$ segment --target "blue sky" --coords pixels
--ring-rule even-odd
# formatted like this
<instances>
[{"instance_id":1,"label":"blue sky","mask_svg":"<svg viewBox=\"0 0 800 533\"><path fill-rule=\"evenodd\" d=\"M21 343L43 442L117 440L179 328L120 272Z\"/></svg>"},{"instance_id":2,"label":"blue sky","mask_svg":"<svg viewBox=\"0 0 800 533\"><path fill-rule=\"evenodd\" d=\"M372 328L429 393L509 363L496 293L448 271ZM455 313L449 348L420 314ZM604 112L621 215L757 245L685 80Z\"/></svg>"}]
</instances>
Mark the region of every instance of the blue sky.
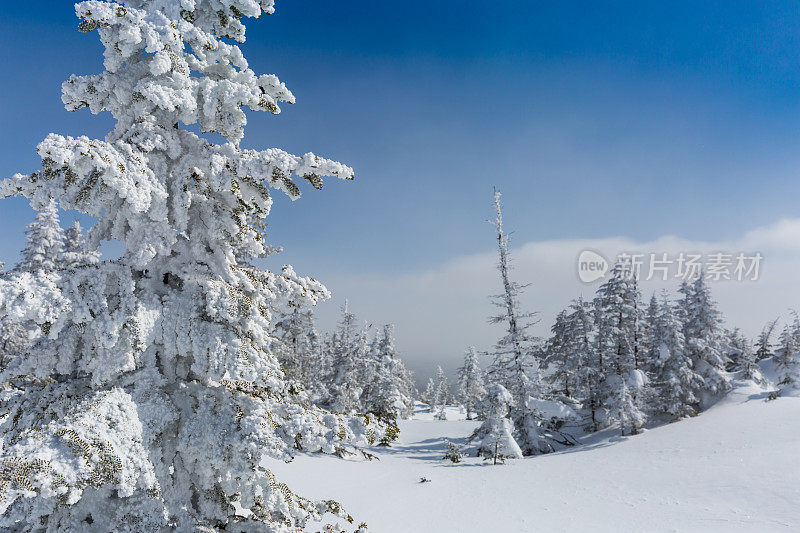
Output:
<instances>
[{"instance_id":1,"label":"blue sky","mask_svg":"<svg viewBox=\"0 0 800 533\"><path fill-rule=\"evenodd\" d=\"M503 189L507 220L517 242L623 236L646 242L670 233L691 240L722 241L734 239L748 230L799 215L800 9L795 2L518 2L432 1L420 3L359 1L335 2L278 0L276 15L250 22L244 51L255 71L277 73L298 99L278 117L252 113L243 146L263 148L277 146L296 153L310 151L348 163L356 169L356 183L329 183L323 192L309 190L299 202L277 201L271 220L271 238L287 251L275 260L320 277L420 272L462 255L482 253L492 250L489 201L493 184ZM93 73L101 70L101 49L96 34L79 34L70 1L5 2L0 20L0 43L5 51L0 60L0 177L37 168L36 144L49 132L102 137L110 126L110 117L63 111L59 84L72 73ZM12 262L23 243L22 230L33 214L22 199L2 201L0 257Z\"/></svg>"}]
</instances>

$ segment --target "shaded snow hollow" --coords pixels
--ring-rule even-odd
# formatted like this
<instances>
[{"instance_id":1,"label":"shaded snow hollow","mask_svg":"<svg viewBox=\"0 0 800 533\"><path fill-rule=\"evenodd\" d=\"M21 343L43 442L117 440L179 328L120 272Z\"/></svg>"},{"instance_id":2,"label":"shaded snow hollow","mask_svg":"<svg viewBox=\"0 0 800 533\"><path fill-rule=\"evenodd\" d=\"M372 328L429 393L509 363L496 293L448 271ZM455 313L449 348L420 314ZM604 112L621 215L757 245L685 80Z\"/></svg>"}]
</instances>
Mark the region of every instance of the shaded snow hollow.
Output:
<instances>
[{"instance_id":1,"label":"shaded snow hollow","mask_svg":"<svg viewBox=\"0 0 800 533\"><path fill-rule=\"evenodd\" d=\"M369 462L333 458L298 456L290 465L271 461L267 466L294 490L307 497L336 499L359 521L365 521L375 533L410 532L653 531L800 531L800 397L784 397L767 402L765 390L739 382L733 392L700 416L650 430L633 437L618 437L618 430L609 430L583 438L585 445L549 455L531 457L495 466L471 457L456 465L443 461L445 438L461 444L477 425L456 408L448 408L448 421L436 421L421 403L414 418L400 423L400 440L390 448L373 448L381 460ZM431 483L418 482L424 475Z\"/></svg>"}]
</instances>

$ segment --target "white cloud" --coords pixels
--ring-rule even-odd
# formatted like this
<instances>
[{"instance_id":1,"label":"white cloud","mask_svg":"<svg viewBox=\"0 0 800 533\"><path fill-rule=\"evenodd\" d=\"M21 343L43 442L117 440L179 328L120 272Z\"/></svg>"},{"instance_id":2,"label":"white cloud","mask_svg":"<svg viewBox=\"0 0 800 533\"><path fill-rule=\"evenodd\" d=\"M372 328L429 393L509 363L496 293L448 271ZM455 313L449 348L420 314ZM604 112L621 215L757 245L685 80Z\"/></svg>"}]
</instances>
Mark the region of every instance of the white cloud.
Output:
<instances>
[{"instance_id":1,"label":"white cloud","mask_svg":"<svg viewBox=\"0 0 800 533\"><path fill-rule=\"evenodd\" d=\"M531 242L512 248L514 280L531 284L521 301L525 309L539 312L540 321L535 328L538 335L547 335L554 316L578 295L590 298L601 281L590 284L582 283L577 276L576 258L584 249L592 249L612 260L618 252L667 253L674 257L681 252L761 253L763 257L759 281L723 281L710 284L729 325L741 327L747 334L755 335L766 322L800 302L800 285L795 278L800 270L800 219L784 219L770 226L754 229L735 240L719 242L698 242L667 235L646 243L622 237ZM398 345L410 366L425 375L439 363L451 370L460 365L464 348L474 344L480 349L488 349L502 333L499 325L488 325L487 318L494 310L487 296L500 291L494 252L457 257L431 270L400 275L366 274L324 279L334 294L334 300L319 308L320 326L330 329L338 318L338 307L346 297L350 299L352 311L375 323L391 322L397 325ZM677 283L642 281L642 288L645 298L663 287L675 287Z\"/></svg>"}]
</instances>

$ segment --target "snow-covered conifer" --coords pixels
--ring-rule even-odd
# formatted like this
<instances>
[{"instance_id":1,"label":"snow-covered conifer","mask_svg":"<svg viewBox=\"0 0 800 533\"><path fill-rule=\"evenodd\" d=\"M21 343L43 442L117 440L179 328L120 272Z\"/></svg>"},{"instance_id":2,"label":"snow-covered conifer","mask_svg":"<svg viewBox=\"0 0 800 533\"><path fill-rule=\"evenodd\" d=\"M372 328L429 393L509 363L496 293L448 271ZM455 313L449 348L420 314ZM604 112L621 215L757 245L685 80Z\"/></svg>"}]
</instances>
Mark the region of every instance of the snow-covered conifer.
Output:
<instances>
[{"instance_id":1,"label":"snow-covered conifer","mask_svg":"<svg viewBox=\"0 0 800 533\"><path fill-rule=\"evenodd\" d=\"M729 379L725 371L727 360L724 348L724 341L721 316L711 295L710 290L705 281L705 277L702 273L692 282L683 282L679 290L682 296L678 304L679 317L683 325L683 330L687 351L693 362L693 368L704 378L706 390L711 393L725 392L730 388Z\"/></svg>"},{"instance_id":2,"label":"snow-covered conifer","mask_svg":"<svg viewBox=\"0 0 800 533\"><path fill-rule=\"evenodd\" d=\"M760 366L757 362L756 353L749 339L742 337L740 346L738 349L739 355L737 368L741 373L741 378L755 382L756 384L763 385L766 381L761 370Z\"/></svg>"},{"instance_id":3,"label":"snow-covered conifer","mask_svg":"<svg viewBox=\"0 0 800 533\"><path fill-rule=\"evenodd\" d=\"M549 371L549 380L557 389L562 390L566 396L572 397L575 392L574 374L577 369L569 359L573 352L571 348L572 339L568 324L568 313L565 309L557 314L551 330L552 334L545 346L545 358L544 363Z\"/></svg>"},{"instance_id":4,"label":"snow-covered conifer","mask_svg":"<svg viewBox=\"0 0 800 533\"><path fill-rule=\"evenodd\" d=\"M61 264L65 268L75 268L95 264L99 261L100 253L94 250L89 249L79 221L76 220L70 228L65 233Z\"/></svg>"},{"instance_id":5,"label":"snow-covered conifer","mask_svg":"<svg viewBox=\"0 0 800 533\"><path fill-rule=\"evenodd\" d=\"M435 385L434 394L432 404L438 407L443 407L449 403L450 395L449 386L446 375L439 365L434 381Z\"/></svg>"},{"instance_id":6,"label":"snow-covered conifer","mask_svg":"<svg viewBox=\"0 0 800 533\"><path fill-rule=\"evenodd\" d=\"M350 312L347 301L342 309L342 318L337 330L332 337L331 348L331 375L328 379L328 388L330 395L328 403L334 411L344 413L351 413L359 411L361 407L361 397L365 382L361 379L366 365L367 351L368 347L366 332L358 323L356 315Z\"/></svg>"},{"instance_id":7,"label":"snow-covered conifer","mask_svg":"<svg viewBox=\"0 0 800 533\"><path fill-rule=\"evenodd\" d=\"M643 371L639 367L642 363L643 345L640 331L642 311L636 277L629 264L617 262L608 280L597 290L596 303L598 338L602 344L598 346L603 370L601 400L609 419L615 419L628 408L627 422L635 423L639 415L629 410L635 408L640 410L649 392L646 388L649 384ZM624 404L628 397L632 398L631 408Z\"/></svg>"},{"instance_id":8,"label":"snow-covered conifer","mask_svg":"<svg viewBox=\"0 0 800 533\"><path fill-rule=\"evenodd\" d=\"M658 321L661 310L658 300L654 291L644 312L644 318L642 324L643 345L645 353L645 366L648 372L653 372L658 359L659 346L653 344L658 341L655 339L656 325Z\"/></svg>"},{"instance_id":9,"label":"snow-covered conifer","mask_svg":"<svg viewBox=\"0 0 800 533\"><path fill-rule=\"evenodd\" d=\"M653 361L656 390L654 408L656 412L677 419L696 415L699 408L700 394L705 385L703 378L693 369L693 361L687 352L681 324L666 293L664 291L647 344L653 351L650 356Z\"/></svg>"},{"instance_id":10,"label":"snow-covered conifer","mask_svg":"<svg viewBox=\"0 0 800 533\"><path fill-rule=\"evenodd\" d=\"M448 460L453 463L460 463L464 457L464 453L462 451L461 446L455 444L449 440L445 440L446 450L445 457L444 455L443 459Z\"/></svg>"},{"instance_id":11,"label":"snow-covered conifer","mask_svg":"<svg viewBox=\"0 0 800 533\"><path fill-rule=\"evenodd\" d=\"M735 328L727 332L726 339L726 354L728 359L727 370L734 372L739 372L742 379L750 380L758 384L764 384L764 379L760 367L757 363L757 355L750 340L743 334L739 328ZM764 348L769 350L769 334L765 338L760 340L765 343Z\"/></svg>"},{"instance_id":12,"label":"snow-covered conifer","mask_svg":"<svg viewBox=\"0 0 800 533\"><path fill-rule=\"evenodd\" d=\"M569 351L566 358L566 364L573 368L567 372L573 375L573 385L570 391L580 401L589 412L591 420L590 428L597 429L599 422L599 414L602 409L602 386L604 375L604 369L602 365L601 351L597 348L595 311L592 304L581 297L573 301L569 309L566 324L566 335L569 340Z\"/></svg>"},{"instance_id":13,"label":"snow-covered conifer","mask_svg":"<svg viewBox=\"0 0 800 533\"><path fill-rule=\"evenodd\" d=\"M426 386L425 390L423 394L423 399L429 406L432 413L435 406L436 394L436 384L433 377L429 377Z\"/></svg>"},{"instance_id":14,"label":"snow-covered conifer","mask_svg":"<svg viewBox=\"0 0 800 533\"><path fill-rule=\"evenodd\" d=\"M501 311L490 319L490 323L503 324L505 328L505 335L496 343L492 353L493 359L487 371L488 378L491 382L503 385L514 401L509 412L515 431L516 440L525 455L548 452L553 448L548 442L542 425L543 417L536 409L531 407L530 399L540 400L543 395L543 387L537 355L537 340L530 334L531 322L534 314L521 311L519 297L525 286L510 280L510 265L508 245L509 237L504 230L499 191L495 190L493 206L495 211L495 218L492 222L496 230L499 258L497 266L500 276L503 292L493 297L493 302Z\"/></svg>"},{"instance_id":15,"label":"snow-covered conifer","mask_svg":"<svg viewBox=\"0 0 800 533\"><path fill-rule=\"evenodd\" d=\"M365 400L365 411L376 415L383 420L393 423L400 418L409 418L413 413L413 385L410 374L398 356L393 334L393 325L389 324L383 326L382 332L376 339L374 351L372 355L376 361L374 378L370 387L368 396Z\"/></svg>"},{"instance_id":16,"label":"snow-covered conifer","mask_svg":"<svg viewBox=\"0 0 800 533\"><path fill-rule=\"evenodd\" d=\"M646 416L642 408L641 401L635 393L644 387L644 374L641 370L633 369L628 377L621 377L617 375L611 376L615 379L620 379L620 383L612 388L617 396L614 400L613 404L616 409L621 433L624 437L627 427L629 434L634 435L638 433L646 420Z\"/></svg>"},{"instance_id":17,"label":"snow-covered conifer","mask_svg":"<svg viewBox=\"0 0 800 533\"><path fill-rule=\"evenodd\" d=\"M725 330L723 334L724 338L724 346L723 350L726 358L726 371L735 371L740 367L742 358L748 346L749 342L742 332L740 328L736 327L731 330Z\"/></svg>"},{"instance_id":18,"label":"snow-covered conifer","mask_svg":"<svg viewBox=\"0 0 800 533\"><path fill-rule=\"evenodd\" d=\"M484 400L486 392L484 381L484 375L478 363L477 350L473 347L469 347L465 352L464 362L463 366L458 369L458 394L459 400L466 410L466 416L467 420L471 420L475 414L481 410L481 405Z\"/></svg>"},{"instance_id":19,"label":"snow-covered conifer","mask_svg":"<svg viewBox=\"0 0 800 533\"><path fill-rule=\"evenodd\" d=\"M123 3L89 0L76 5L80 31L97 31L105 48L103 73L72 77L64 84L62 100L70 111L87 107L94 113L109 111L117 123L103 141L50 134L38 147L43 169L26 175L18 174L0 183L0 196L25 195L35 209L48 210L53 197L62 209L75 209L98 219L87 234L93 249L100 241L117 240L125 247L121 258L73 271L60 282L68 307L49 321L45 337L6 366L1 376L19 390L4 402L0 528L21 531L246 531L299 530L328 511L343 514L335 502L314 502L294 494L268 470L269 462L290 460L294 448L332 453L348 442L372 442L382 435L362 418L339 416L297 403L288 389L270 343L271 309L279 299L296 299L310 305L330 295L319 282L298 276L289 266L278 274L261 271L237 259L267 254L262 227L273 203L270 188L296 199L301 193L293 175L320 189L322 175L353 179L351 168L309 153L298 157L277 149L247 151L239 146L246 120L242 107L278 113L278 102L294 102L293 94L273 75L256 75L233 40L244 41L244 18L273 12L273 0L128 0ZM55 260L55 254L31 249L26 263ZM228 141L217 145L190 130L221 134Z\"/></svg>"},{"instance_id":20,"label":"snow-covered conifer","mask_svg":"<svg viewBox=\"0 0 800 533\"><path fill-rule=\"evenodd\" d=\"M501 384L493 384L488 388L487 397L487 408L486 417L483 423L472 435L469 439L470 442L477 442L477 456L489 459L522 458L523 454L522 450L515 440L513 423L509 416L509 411L514 401L512 395Z\"/></svg>"},{"instance_id":21,"label":"snow-covered conifer","mask_svg":"<svg viewBox=\"0 0 800 533\"><path fill-rule=\"evenodd\" d=\"M797 319L793 325L786 324L780 336L778 348L773 359L777 373L777 384L782 392L793 390L800 389L800 354L797 354L800 350L797 340L797 332L800 331Z\"/></svg>"},{"instance_id":22,"label":"snow-covered conifer","mask_svg":"<svg viewBox=\"0 0 800 533\"><path fill-rule=\"evenodd\" d=\"M768 358L774 356L772 338L780 318L776 318L765 325L761 331L756 341L756 349L755 353L757 362Z\"/></svg>"},{"instance_id":23,"label":"snow-covered conifer","mask_svg":"<svg viewBox=\"0 0 800 533\"><path fill-rule=\"evenodd\" d=\"M58 211L55 200L51 198L41 204L34 221L28 225L26 230L27 244L21 253L21 258L16 270L27 272L34 272L41 269L47 272L55 272L59 266L64 245L64 232L60 225Z\"/></svg>"}]
</instances>

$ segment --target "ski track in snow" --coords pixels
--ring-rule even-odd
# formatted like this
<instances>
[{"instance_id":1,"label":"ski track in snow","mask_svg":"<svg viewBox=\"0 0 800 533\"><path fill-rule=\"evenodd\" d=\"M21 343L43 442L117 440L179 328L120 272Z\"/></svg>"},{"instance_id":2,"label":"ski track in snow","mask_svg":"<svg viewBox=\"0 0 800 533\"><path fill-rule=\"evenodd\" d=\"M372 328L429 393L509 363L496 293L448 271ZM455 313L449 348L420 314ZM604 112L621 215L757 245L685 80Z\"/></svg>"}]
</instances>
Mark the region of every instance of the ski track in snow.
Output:
<instances>
[{"instance_id":1,"label":"ski track in snow","mask_svg":"<svg viewBox=\"0 0 800 533\"><path fill-rule=\"evenodd\" d=\"M443 460L446 439L461 444L477 425L456 408L448 408L448 421L438 421L420 404L414 419L400 422L400 439L390 448L373 448L381 460L369 462L316 456L299 456L290 464L271 461L266 465L294 490L308 497L337 499L358 522L365 521L375 533L412 532L653 531L800 531L800 397L786 397L767 402L764 390L742 384L701 416L652 429L634 437L620 437L616 428L585 437L583 446L494 466L472 456L455 465ZM424 475L431 483L419 483Z\"/></svg>"}]
</instances>

